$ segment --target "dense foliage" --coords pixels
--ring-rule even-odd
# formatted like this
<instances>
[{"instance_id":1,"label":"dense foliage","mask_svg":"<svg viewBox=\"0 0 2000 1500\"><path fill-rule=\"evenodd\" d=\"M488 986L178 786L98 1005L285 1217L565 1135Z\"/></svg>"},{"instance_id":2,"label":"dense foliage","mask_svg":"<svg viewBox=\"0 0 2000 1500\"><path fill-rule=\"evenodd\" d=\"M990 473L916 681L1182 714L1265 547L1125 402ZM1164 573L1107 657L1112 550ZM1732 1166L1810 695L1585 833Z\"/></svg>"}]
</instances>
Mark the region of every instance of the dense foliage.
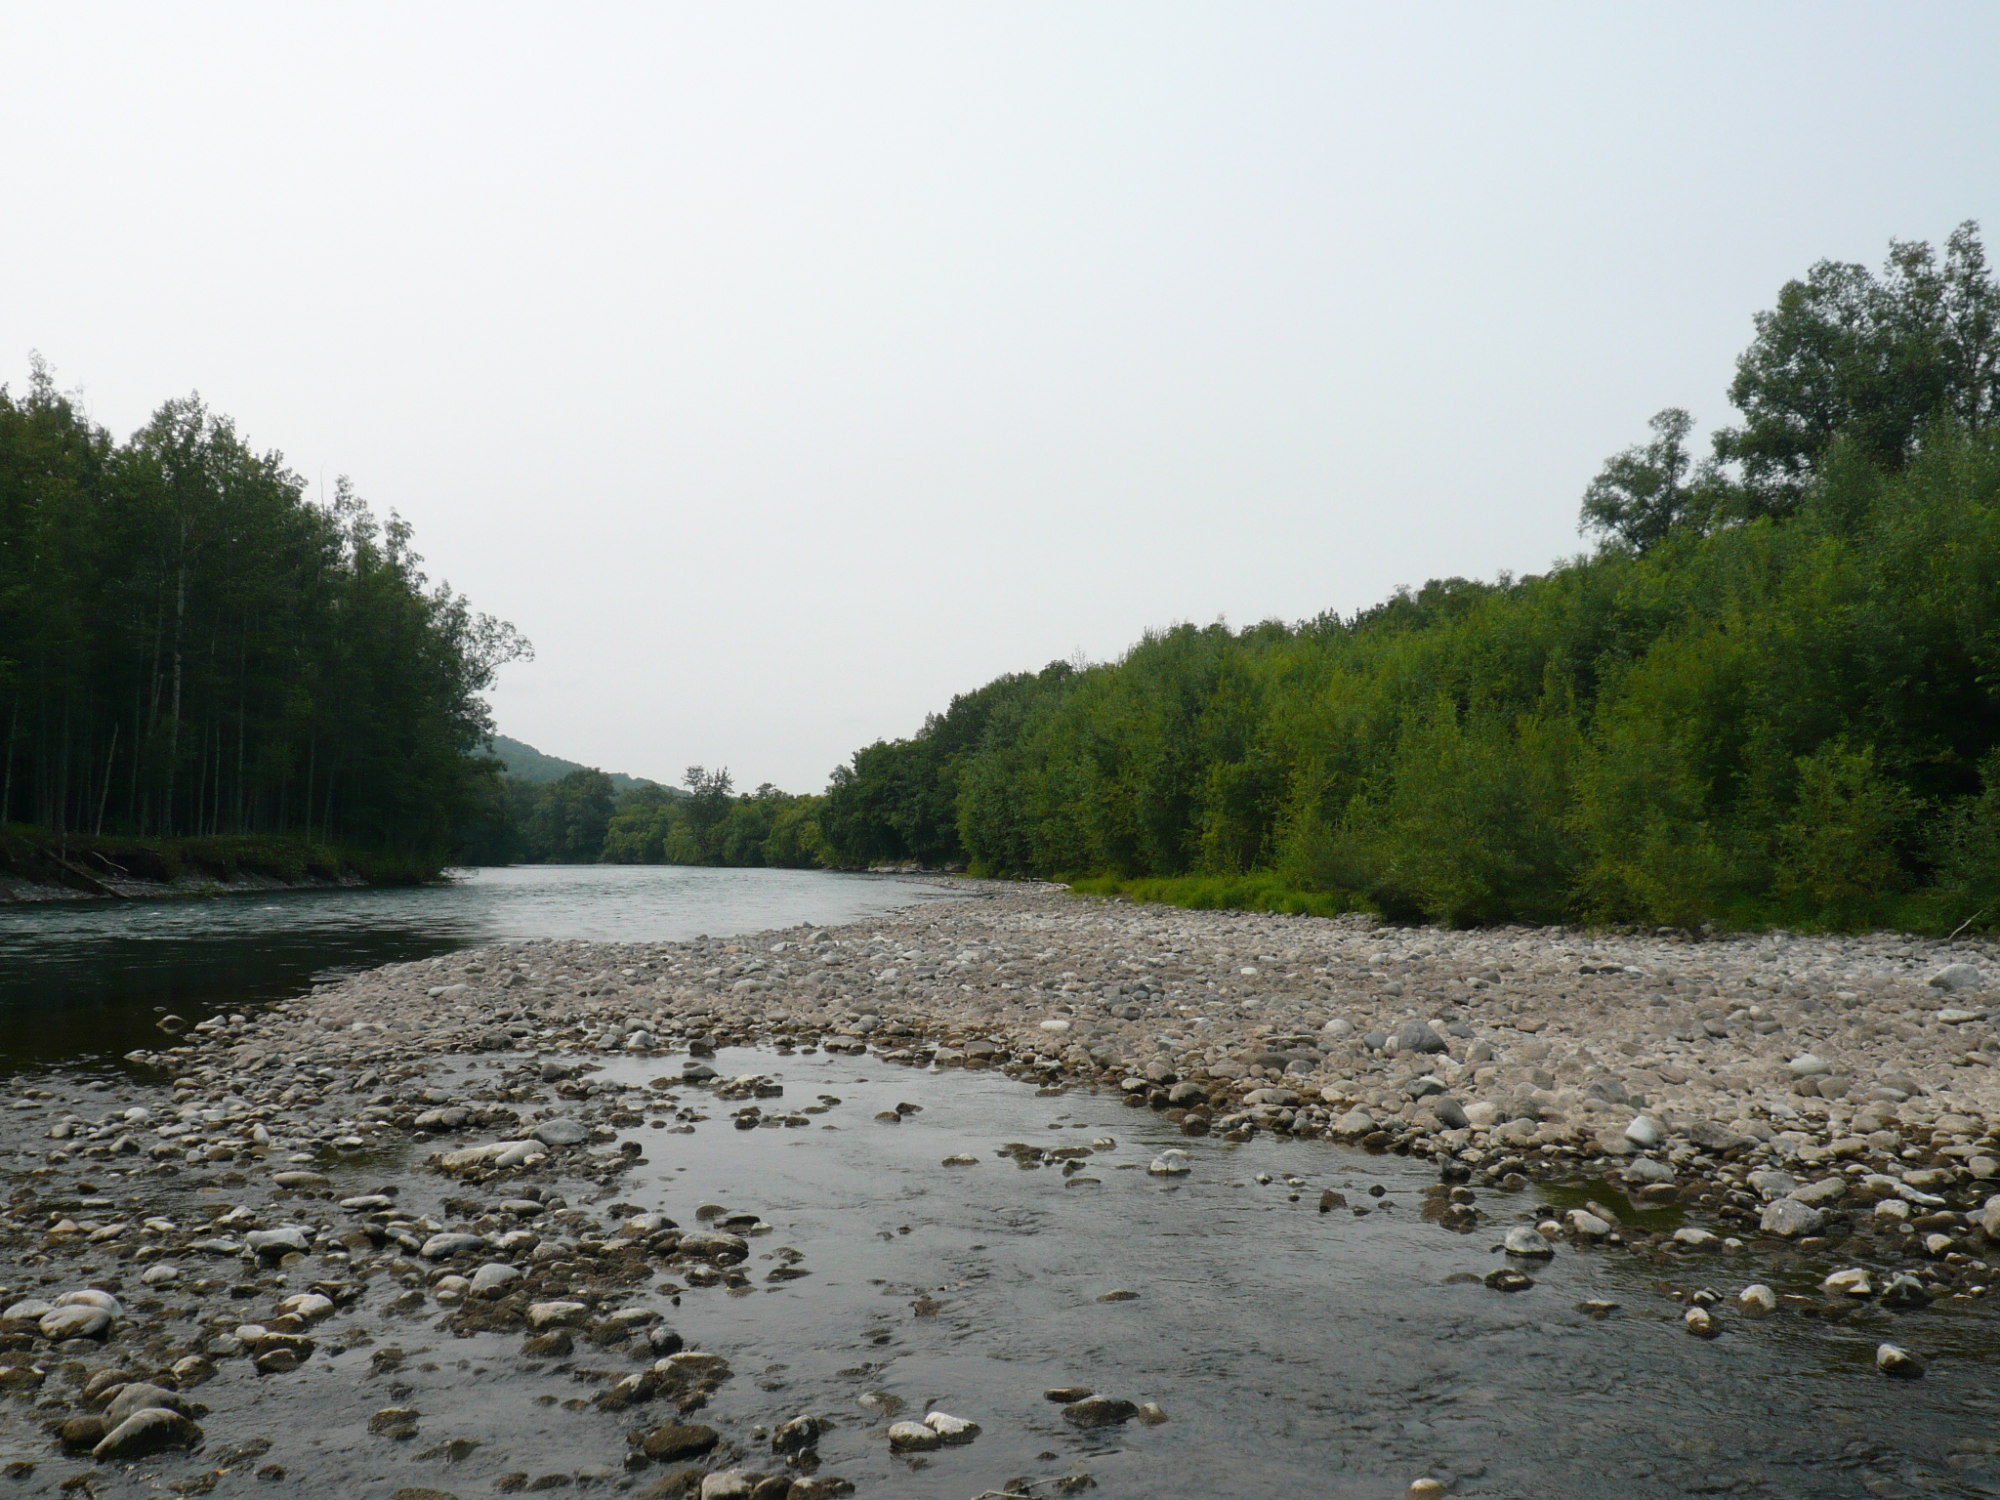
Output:
<instances>
[{"instance_id":1,"label":"dense foliage","mask_svg":"<svg viewBox=\"0 0 2000 1500\"><path fill-rule=\"evenodd\" d=\"M638 781L619 792L611 775L585 767L543 784L508 776L468 843L467 857L471 863L609 863L812 868L827 862L818 818L822 797L788 795L767 784L747 794L735 794L728 770L688 769L683 789Z\"/></svg>"},{"instance_id":2,"label":"dense foliage","mask_svg":"<svg viewBox=\"0 0 2000 1500\"><path fill-rule=\"evenodd\" d=\"M1896 244L1880 277L1859 266L1820 264L1760 317L1731 393L1742 417L1699 463L1685 449L1693 422L1677 409L1654 418L1654 442L1614 457L1585 494L1584 521L1600 548L1544 576L1496 582L1436 581L1350 618L1160 631L1113 664L1004 678L957 699L912 739L868 747L836 776L820 815L830 863L965 863L986 872L1182 882L1192 891L1323 911L1344 903L1453 923L1587 919L1669 924L1992 926L2000 908L2000 299L1970 225L1951 236L1941 261L1926 245Z\"/></svg>"},{"instance_id":3,"label":"dense foliage","mask_svg":"<svg viewBox=\"0 0 2000 1500\"><path fill-rule=\"evenodd\" d=\"M57 390L39 362L25 394L0 389L0 819L73 834L176 838L274 834L439 862L490 786L495 765L479 751L492 729L480 697L499 665L527 649L509 626L472 611L463 597L427 583L403 521L379 522L342 481L328 505L314 504L278 454L255 452L230 423L194 399L169 401L127 442L117 443Z\"/></svg>"}]
</instances>

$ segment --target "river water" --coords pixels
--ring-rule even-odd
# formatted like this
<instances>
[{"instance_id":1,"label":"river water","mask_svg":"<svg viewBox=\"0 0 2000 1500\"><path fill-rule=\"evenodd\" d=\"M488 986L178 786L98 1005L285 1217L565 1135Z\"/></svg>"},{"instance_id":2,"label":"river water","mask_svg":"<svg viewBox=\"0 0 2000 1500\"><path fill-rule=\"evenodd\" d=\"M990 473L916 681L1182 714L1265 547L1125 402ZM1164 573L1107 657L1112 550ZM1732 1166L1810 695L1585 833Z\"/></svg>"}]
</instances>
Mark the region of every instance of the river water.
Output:
<instances>
[{"instance_id":1,"label":"river water","mask_svg":"<svg viewBox=\"0 0 2000 1500\"><path fill-rule=\"evenodd\" d=\"M1444 1477L1456 1497L1745 1496L2000 1496L2000 1339L1985 1304L1836 1308L1816 1291L1827 1264L1737 1252L1663 1262L1566 1246L1515 1295L1485 1287L1501 1232L1564 1192L1478 1190L1487 1223L1462 1236L1421 1218L1431 1167L1318 1142L1193 1140L1106 1092L1037 1090L996 1073L899 1067L871 1057L724 1048L715 1066L781 1082L785 1110L822 1102L811 1129L735 1129L718 1103L698 1127L625 1131L642 1156L617 1194L692 1225L704 1203L760 1214L773 1233L753 1242L753 1288L696 1287L658 1307L692 1346L725 1354L737 1372L703 1414L760 1467L754 1433L805 1412L832 1419L821 1455L866 1498L1084 1493L1135 1500L1394 1500L1419 1474ZM88 1112L156 1099L101 1063L164 1005L244 1004L333 969L507 936L664 936L849 919L940 892L935 885L763 872L491 871L450 890L228 899L168 908L67 908L0 915L18 1054ZM523 1474L540 1490L624 1486L625 1430L650 1423L584 1409L576 1371L521 1361L518 1335L453 1336L390 1305L387 1279L323 1332L329 1352L292 1376L261 1379L236 1360L200 1390L209 1449L125 1473L100 1465L91 1494L135 1497L198 1476L218 1494L390 1495L407 1486L469 1499ZM449 1185L421 1165L425 1142L394 1153L322 1160L335 1197L400 1180L408 1207L450 1218ZM0 1406L0 1448L38 1463L11 1493L56 1495L86 1464L53 1457L24 1398ZM1754 1280L1794 1300L1767 1321L1726 1315L1724 1336L1707 1343L1682 1331L1687 1295L1707 1287L1727 1297ZM1042 1392L1072 1384L1166 1409L1167 1423L1078 1432ZM887 1422L936 1407L981 1424L977 1441L912 1460L890 1455ZM190 1218L212 1184L137 1176L143 1211ZM224 1444L256 1438L291 1476L281 1485L214 1469ZM617 1056L593 1077L645 1099L678 1061ZM1920 1346L1932 1364L1925 1380L1891 1383L1872 1368L1882 1339ZM336 1340L346 1323L408 1353L392 1384ZM524 1058L446 1062L439 1081L470 1096ZM401 1445L369 1432L370 1414L390 1403L422 1410L422 1438ZM1056 1161L1023 1171L1016 1144L1092 1147L1067 1174ZM1144 1166L1169 1144L1191 1153L1191 1174L1162 1180ZM766 1270L795 1260L805 1277L772 1285ZM47 1142L17 1141L24 1169ZM1602 1183L1573 1190L1621 1202ZM54 1036L30 1020L65 1016ZM1320 1213L1327 1188L1348 1204Z\"/></svg>"},{"instance_id":2,"label":"river water","mask_svg":"<svg viewBox=\"0 0 2000 1500\"><path fill-rule=\"evenodd\" d=\"M228 896L195 899L0 905L0 1073L18 1067L101 1067L137 1047L158 1044L157 1017L170 1010L194 1023L208 1015L298 994L319 978L480 944L536 938L649 941L850 922L902 905L949 896L949 888L932 879L787 870L587 865L459 870L450 884Z\"/></svg>"}]
</instances>

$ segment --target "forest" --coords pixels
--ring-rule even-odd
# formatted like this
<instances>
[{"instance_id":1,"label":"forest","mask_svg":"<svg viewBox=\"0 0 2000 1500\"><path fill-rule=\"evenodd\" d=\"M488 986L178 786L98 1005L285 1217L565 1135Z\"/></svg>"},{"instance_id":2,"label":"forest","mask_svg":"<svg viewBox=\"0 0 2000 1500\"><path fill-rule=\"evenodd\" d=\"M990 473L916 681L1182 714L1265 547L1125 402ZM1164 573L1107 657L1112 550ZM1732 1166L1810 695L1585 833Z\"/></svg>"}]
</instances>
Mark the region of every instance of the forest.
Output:
<instances>
[{"instance_id":1,"label":"forest","mask_svg":"<svg viewBox=\"0 0 2000 1500\"><path fill-rule=\"evenodd\" d=\"M283 841L374 856L370 868L434 874L494 793L496 764L480 749L493 729L481 696L499 666L529 650L512 627L473 610L463 596L427 580L404 521L378 519L343 480L323 505L276 452L262 452L197 398L170 399L124 443L93 423L38 359L25 392L0 389L0 821L16 844L31 831L65 840L210 841Z\"/></svg>"},{"instance_id":2,"label":"forest","mask_svg":"<svg viewBox=\"0 0 2000 1500\"><path fill-rule=\"evenodd\" d=\"M1942 246L1895 241L1883 269L1822 261L1759 314L1728 393L1737 417L1697 456L1686 410L1659 412L1647 441L1612 457L1584 491L1581 520L1592 549L1538 577L1436 580L1352 615L1240 628L1182 625L1149 634L1117 662L1007 676L956 698L910 739L869 745L838 771L817 815L828 864L912 861L1190 902L1322 911L1356 908L1450 924L1570 922L1732 927L1995 929L2000 920L2000 305L1976 225L1962 225Z\"/></svg>"},{"instance_id":3,"label":"forest","mask_svg":"<svg viewBox=\"0 0 2000 1500\"><path fill-rule=\"evenodd\" d=\"M690 766L680 788L642 782L620 788L612 776L593 768L581 768L544 782L504 776L485 813L463 840L465 862L472 864L553 863L607 863L812 868L838 864L826 847L818 822L823 796L787 794L765 783L749 793L736 794L729 771Z\"/></svg>"},{"instance_id":4,"label":"forest","mask_svg":"<svg viewBox=\"0 0 2000 1500\"><path fill-rule=\"evenodd\" d=\"M167 402L130 441L115 443L37 368L25 394L0 394L0 820L81 837L297 839L393 854L411 866L548 861L966 869L1179 901L1469 924L1587 922L1697 928L2000 930L2000 298L1975 224L1934 245L1895 241L1882 268L1821 261L1757 315L1728 392L1735 413L1697 453L1691 413L1671 407L1585 486L1579 522L1589 548L1538 576L1434 580L1355 613L1232 628L1182 624L1148 634L1119 660L1007 675L956 698L912 736L859 749L818 796L736 790L728 770L691 767L679 788L576 769L540 782L502 776L481 691L526 642L423 574L404 522L377 519L344 482L320 505L277 453L261 453L195 398Z\"/></svg>"}]
</instances>

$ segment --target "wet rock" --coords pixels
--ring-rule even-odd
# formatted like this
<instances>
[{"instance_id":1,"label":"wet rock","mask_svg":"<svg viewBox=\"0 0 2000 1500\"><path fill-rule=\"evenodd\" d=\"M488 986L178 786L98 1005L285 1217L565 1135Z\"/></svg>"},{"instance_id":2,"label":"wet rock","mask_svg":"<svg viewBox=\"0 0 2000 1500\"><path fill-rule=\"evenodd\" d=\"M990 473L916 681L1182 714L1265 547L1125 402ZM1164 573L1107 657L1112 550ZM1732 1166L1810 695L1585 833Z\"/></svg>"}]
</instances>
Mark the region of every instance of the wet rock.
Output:
<instances>
[{"instance_id":1,"label":"wet rock","mask_svg":"<svg viewBox=\"0 0 2000 1500\"><path fill-rule=\"evenodd\" d=\"M102 1461L136 1458L167 1450L193 1447L202 1440L201 1428L185 1414L165 1408L143 1408L133 1413L115 1427L111 1427L92 1451L92 1458Z\"/></svg>"},{"instance_id":2,"label":"wet rock","mask_svg":"<svg viewBox=\"0 0 2000 1500\"><path fill-rule=\"evenodd\" d=\"M969 1443L979 1435L982 1429L977 1423L935 1410L926 1415L923 1422L940 1436L942 1441L950 1446Z\"/></svg>"},{"instance_id":3,"label":"wet rock","mask_svg":"<svg viewBox=\"0 0 2000 1500\"><path fill-rule=\"evenodd\" d=\"M114 1320L112 1314L103 1308L85 1304L56 1307L40 1318L37 1326L41 1336L54 1342L79 1338L103 1340L110 1334Z\"/></svg>"},{"instance_id":4,"label":"wet rock","mask_svg":"<svg viewBox=\"0 0 2000 1500\"><path fill-rule=\"evenodd\" d=\"M1066 1405L1061 1412L1064 1420L1079 1428L1092 1429L1122 1424L1137 1415L1139 1408L1135 1403L1118 1398L1093 1395Z\"/></svg>"},{"instance_id":5,"label":"wet rock","mask_svg":"<svg viewBox=\"0 0 2000 1500\"><path fill-rule=\"evenodd\" d=\"M1487 1274L1483 1279L1485 1285L1492 1290L1511 1293L1530 1289L1535 1285L1534 1280L1518 1270L1508 1267L1503 1267Z\"/></svg>"},{"instance_id":6,"label":"wet rock","mask_svg":"<svg viewBox=\"0 0 2000 1500\"><path fill-rule=\"evenodd\" d=\"M1502 1248L1509 1254L1529 1258L1548 1258L1554 1255L1554 1246L1537 1229L1522 1225L1511 1228L1504 1237Z\"/></svg>"},{"instance_id":7,"label":"wet rock","mask_svg":"<svg viewBox=\"0 0 2000 1500\"><path fill-rule=\"evenodd\" d=\"M498 1262L490 1262L479 1267L470 1278L467 1290L469 1295L482 1298L498 1297L522 1279L522 1272L514 1266Z\"/></svg>"},{"instance_id":8,"label":"wet rock","mask_svg":"<svg viewBox=\"0 0 2000 1500\"><path fill-rule=\"evenodd\" d=\"M773 1432L771 1441L773 1450L781 1454L795 1454L815 1449L828 1424L818 1417L804 1415L793 1418L782 1424Z\"/></svg>"},{"instance_id":9,"label":"wet rock","mask_svg":"<svg viewBox=\"0 0 2000 1500\"><path fill-rule=\"evenodd\" d=\"M550 1147L568 1147L584 1144L592 1138L589 1127L574 1119L559 1118L541 1123L530 1132L532 1138Z\"/></svg>"},{"instance_id":10,"label":"wet rock","mask_svg":"<svg viewBox=\"0 0 2000 1500\"><path fill-rule=\"evenodd\" d=\"M1721 1331L1720 1324L1707 1307L1697 1305L1688 1309L1684 1315L1684 1327L1688 1333L1699 1338L1710 1339L1717 1337Z\"/></svg>"},{"instance_id":11,"label":"wet rock","mask_svg":"<svg viewBox=\"0 0 2000 1500\"><path fill-rule=\"evenodd\" d=\"M452 1259L478 1252L485 1248L486 1242L483 1236L464 1232L441 1232L430 1237L424 1241L419 1252L425 1259L434 1260Z\"/></svg>"},{"instance_id":12,"label":"wet rock","mask_svg":"<svg viewBox=\"0 0 2000 1500\"><path fill-rule=\"evenodd\" d=\"M287 1226L274 1229L252 1231L244 1236L244 1246L266 1264L275 1264L289 1254L304 1254L309 1252L311 1241L307 1230L299 1226Z\"/></svg>"},{"instance_id":13,"label":"wet rock","mask_svg":"<svg viewBox=\"0 0 2000 1500\"><path fill-rule=\"evenodd\" d=\"M1049 1401L1064 1404L1072 1404L1086 1399L1095 1393L1089 1386L1063 1386L1050 1388L1044 1391L1044 1398Z\"/></svg>"},{"instance_id":14,"label":"wet rock","mask_svg":"<svg viewBox=\"0 0 2000 1500\"><path fill-rule=\"evenodd\" d=\"M1922 1358L1899 1345L1886 1342L1878 1346L1876 1353L1876 1366L1881 1373L1892 1378L1903 1379L1913 1379L1922 1377L1926 1370L1926 1365Z\"/></svg>"},{"instance_id":15,"label":"wet rock","mask_svg":"<svg viewBox=\"0 0 2000 1500\"><path fill-rule=\"evenodd\" d=\"M892 1450L903 1452L918 1452L931 1451L943 1445L943 1439L939 1433L924 1423L904 1420L893 1423L888 1430L888 1439Z\"/></svg>"},{"instance_id":16,"label":"wet rock","mask_svg":"<svg viewBox=\"0 0 2000 1500\"><path fill-rule=\"evenodd\" d=\"M1830 1273L1821 1281L1821 1290L1830 1294L1864 1298L1874 1295L1874 1287L1869 1273L1864 1268L1848 1268Z\"/></svg>"},{"instance_id":17,"label":"wet rock","mask_svg":"<svg viewBox=\"0 0 2000 1500\"><path fill-rule=\"evenodd\" d=\"M740 1236L720 1231L695 1231L683 1235L679 1242L679 1250L682 1254L722 1264L734 1263L746 1259L749 1253L747 1241Z\"/></svg>"},{"instance_id":18,"label":"wet rock","mask_svg":"<svg viewBox=\"0 0 2000 1500\"><path fill-rule=\"evenodd\" d=\"M136 1381L117 1387L102 1415L108 1429L116 1428L131 1416L144 1409L156 1408L180 1412L184 1415L191 1415L184 1399L176 1392L150 1382Z\"/></svg>"},{"instance_id":19,"label":"wet rock","mask_svg":"<svg viewBox=\"0 0 2000 1500\"><path fill-rule=\"evenodd\" d=\"M1763 1316L1775 1312L1778 1304L1776 1294L1772 1288L1761 1283L1755 1283L1745 1287L1739 1292L1736 1300L1740 1310L1751 1316Z\"/></svg>"},{"instance_id":20,"label":"wet rock","mask_svg":"<svg viewBox=\"0 0 2000 1500\"><path fill-rule=\"evenodd\" d=\"M649 1458L659 1462L671 1462L698 1457L714 1450L721 1438L713 1428L700 1424L677 1421L667 1422L645 1433L639 1441L640 1450Z\"/></svg>"},{"instance_id":21,"label":"wet rock","mask_svg":"<svg viewBox=\"0 0 2000 1500\"><path fill-rule=\"evenodd\" d=\"M581 1302L560 1300L532 1303L526 1310L526 1319L531 1329L542 1330L579 1325L588 1317L589 1306Z\"/></svg>"},{"instance_id":22,"label":"wet rock","mask_svg":"<svg viewBox=\"0 0 2000 1500\"><path fill-rule=\"evenodd\" d=\"M1159 1153L1148 1166L1148 1173L1158 1176L1175 1176L1188 1174L1191 1170L1191 1164L1187 1153L1176 1148L1170 1148Z\"/></svg>"},{"instance_id":23,"label":"wet rock","mask_svg":"<svg viewBox=\"0 0 2000 1500\"><path fill-rule=\"evenodd\" d=\"M68 1418L57 1424L54 1433L59 1445L69 1454L89 1453L105 1437L108 1427L105 1417L94 1415L83 1415Z\"/></svg>"},{"instance_id":24,"label":"wet rock","mask_svg":"<svg viewBox=\"0 0 2000 1500\"><path fill-rule=\"evenodd\" d=\"M371 1434L388 1437L395 1440L406 1440L418 1435L421 1413L414 1408L392 1407L379 1410L371 1416L367 1425Z\"/></svg>"},{"instance_id":25,"label":"wet rock","mask_svg":"<svg viewBox=\"0 0 2000 1500\"><path fill-rule=\"evenodd\" d=\"M1580 1238L1591 1239L1604 1238L1613 1232L1614 1225L1598 1214L1586 1209L1572 1209L1564 1217L1570 1230Z\"/></svg>"},{"instance_id":26,"label":"wet rock","mask_svg":"<svg viewBox=\"0 0 2000 1500\"><path fill-rule=\"evenodd\" d=\"M1908 1310L1918 1309L1928 1306L1931 1300L1931 1294L1917 1278L1905 1272L1899 1272L1892 1275L1881 1291L1879 1300L1882 1305Z\"/></svg>"}]
</instances>

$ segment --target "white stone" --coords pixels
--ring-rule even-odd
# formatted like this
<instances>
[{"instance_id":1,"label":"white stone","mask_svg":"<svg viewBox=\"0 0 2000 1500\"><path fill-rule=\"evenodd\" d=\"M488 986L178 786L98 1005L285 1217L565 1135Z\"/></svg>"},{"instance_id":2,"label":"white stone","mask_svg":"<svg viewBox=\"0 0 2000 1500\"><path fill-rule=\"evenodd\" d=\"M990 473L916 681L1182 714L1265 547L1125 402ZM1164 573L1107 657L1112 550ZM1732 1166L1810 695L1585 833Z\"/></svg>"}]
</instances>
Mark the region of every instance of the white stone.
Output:
<instances>
[{"instance_id":1,"label":"white stone","mask_svg":"<svg viewBox=\"0 0 2000 1500\"><path fill-rule=\"evenodd\" d=\"M542 1329L574 1325L583 1321L588 1313L588 1305L575 1301L558 1300L531 1304L526 1313L527 1322L535 1329Z\"/></svg>"},{"instance_id":2,"label":"white stone","mask_svg":"<svg viewBox=\"0 0 2000 1500\"><path fill-rule=\"evenodd\" d=\"M982 1429L977 1423L940 1411L931 1411L924 1419L925 1425L932 1429L945 1443L956 1444L968 1443L978 1436Z\"/></svg>"},{"instance_id":3,"label":"white stone","mask_svg":"<svg viewBox=\"0 0 2000 1500\"><path fill-rule=\"evenodd\" d=\"M1789 1238L1812 1234L1818 1231L1824 1224L1824 1214L1819 1210L1794 1198L1786 1197L1773 1200L1765 1206L1760 1221L1760 1228L1765 1232Z\"/></svg>"},{"instance_id":4,"label":"white stone","mask_svg":"<svg viewBox=\"0 0 2000 1500\"><path fill-rule=\"evenodd\" d=\"M1982 981L1981 971L1972 964L1959 962L1946 965L1930 975L1926 982L1929 986L1954 992L1980 988Z\"/></svg>"}]
</instances>

